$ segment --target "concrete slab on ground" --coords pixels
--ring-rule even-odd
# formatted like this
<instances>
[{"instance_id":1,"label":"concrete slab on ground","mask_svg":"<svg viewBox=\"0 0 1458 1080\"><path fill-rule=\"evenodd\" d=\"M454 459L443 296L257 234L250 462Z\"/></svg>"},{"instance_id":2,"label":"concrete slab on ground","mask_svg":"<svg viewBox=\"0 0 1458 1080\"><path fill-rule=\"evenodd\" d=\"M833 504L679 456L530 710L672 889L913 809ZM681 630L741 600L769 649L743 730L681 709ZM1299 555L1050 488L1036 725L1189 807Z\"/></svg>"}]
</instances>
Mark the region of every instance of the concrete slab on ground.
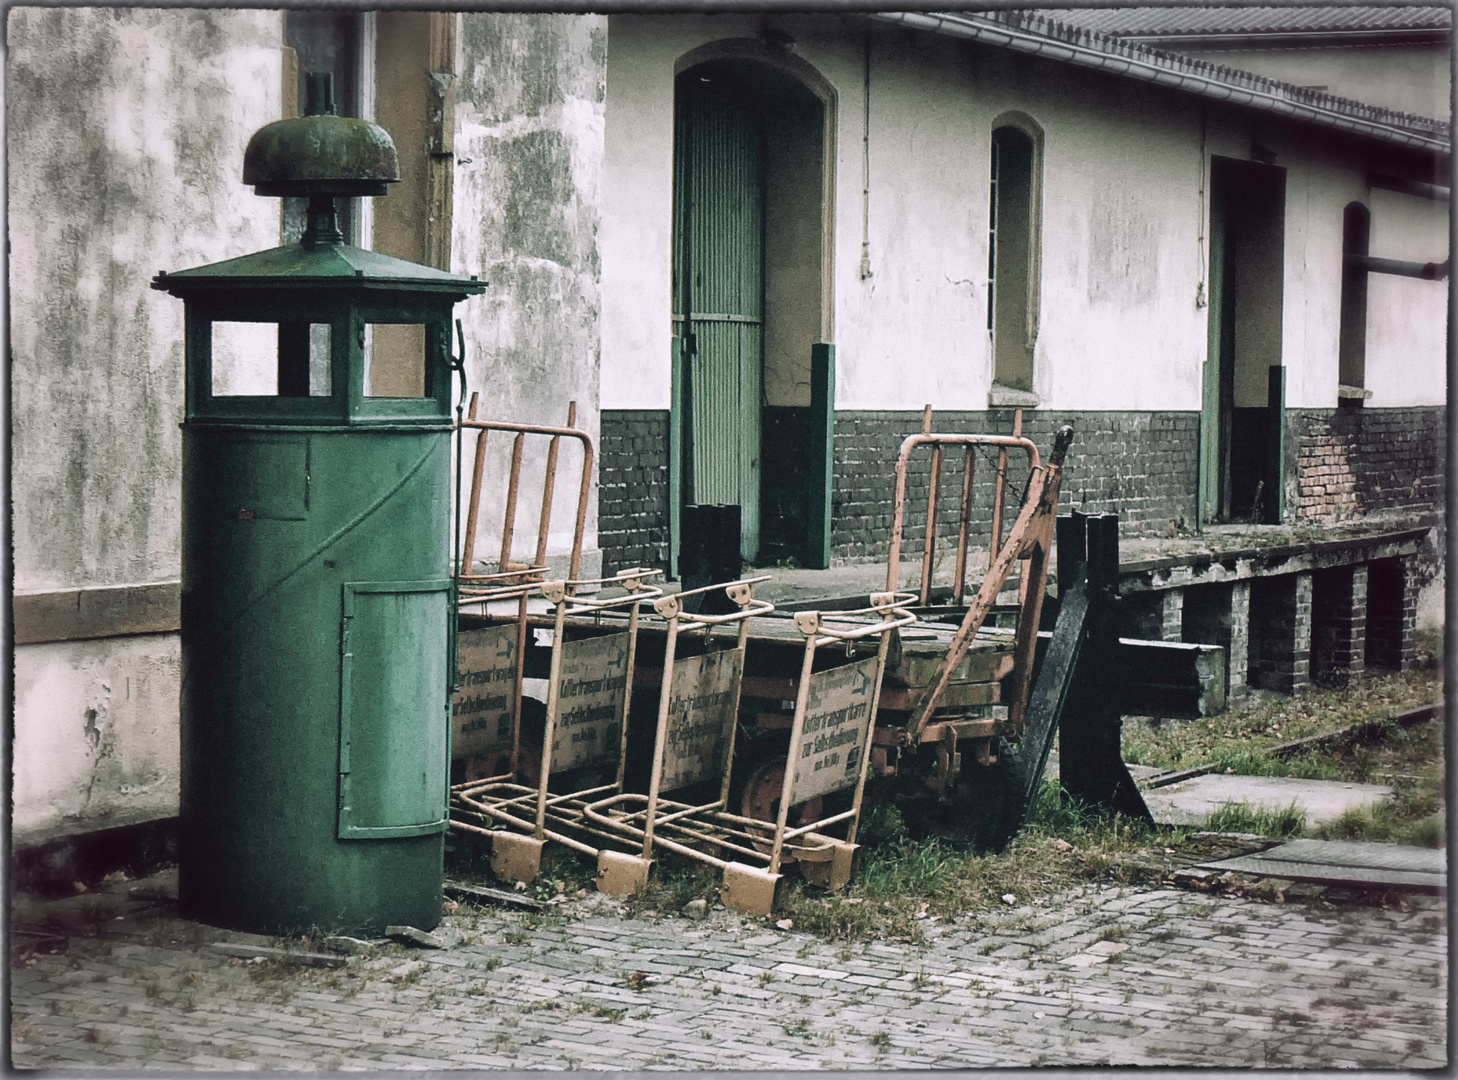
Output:
<instances>
[{"instance_id":1,"label":"concrete slab on ground","mask_svg":"<svg viewBox=\"0 0 1458 1080\"><path fill-rule=\"evenodd\" d=\"M1336 820L1349 810L1368 810L1390 799L1393 793L1391 787L1334 781L1305 780L1290 778L1242 776L1220 774L1194 777L1182 782L1141 792L1156 823L1168 825L1203 825L1219 809L1230 804L1242 804L1254 809L1279 812L1293 805L1305 812L1307 826L1321 825Z\"/></svg>"},{"instance_id":2,"label":"concrete slab on ground","mask_svg":"<svg viewBox=\"0 0 1458 1080\"><path fill-rule=\"evenodd\" d=\"M1388 844L1300 839L1251 854L1199 865L1201 869L1220 870L1328 884L1339 884L1373 888L1419 889L1435 892L1446 892L1447 860L1444 850Z\"/></svg>"}]
</instances>

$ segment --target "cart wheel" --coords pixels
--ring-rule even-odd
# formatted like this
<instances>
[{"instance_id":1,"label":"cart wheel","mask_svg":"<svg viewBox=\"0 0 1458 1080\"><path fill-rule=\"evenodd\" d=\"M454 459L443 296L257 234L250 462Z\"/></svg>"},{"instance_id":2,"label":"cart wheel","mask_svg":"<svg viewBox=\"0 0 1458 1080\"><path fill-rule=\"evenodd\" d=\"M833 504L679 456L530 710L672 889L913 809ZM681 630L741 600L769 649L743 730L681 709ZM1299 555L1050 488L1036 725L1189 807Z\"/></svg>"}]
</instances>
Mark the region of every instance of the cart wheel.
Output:
<instances>
[{"instance_id":1,"label":"cart wheel","mask_svg":"<svg viewBox=\"0 0 1458 1080\"><path fill-rule=\"evenodd\" d=\"M533 698L523 697L521 701L521 715L519 723L519 737L517 767L517 783L534 788L540 781L546 718L545 704Z\"/></svg>"},{"instance_id":2,"label":"cart wheel","mask_svg":"<svg viewBox=\"0 0 1458 1080\"><path fill-rule=\"evenodd\" d=\"M785 755L789 746L782 738L759 741L751 747L747 771L731 792L729 804L731 810L743 816L773 823L777 820L785 773ZM787 818L787 826L796 827L812 823L824 816L823 799L816 797L792 808ZM773 828L764 831L766 839L754 845L766 854L773 848ZM798 861L786 850L781 857L782 865Z\"/></svg>"},{"instance_id":3,"label":"cart wheel","mask_svg":"<svg viewBox=\"0 0 1458 1080\"><path fill-rule=\"evenodd\" d=\"M1008 744L1000 739L998 762L991 766L965 765L955 785L950 804L930 800L920 803L917 815L920 831L958 843L969 844L980 853L996 853L1004 849L1022 826L1026 811L1008 756Z\"/></svg>"}]
</instances>

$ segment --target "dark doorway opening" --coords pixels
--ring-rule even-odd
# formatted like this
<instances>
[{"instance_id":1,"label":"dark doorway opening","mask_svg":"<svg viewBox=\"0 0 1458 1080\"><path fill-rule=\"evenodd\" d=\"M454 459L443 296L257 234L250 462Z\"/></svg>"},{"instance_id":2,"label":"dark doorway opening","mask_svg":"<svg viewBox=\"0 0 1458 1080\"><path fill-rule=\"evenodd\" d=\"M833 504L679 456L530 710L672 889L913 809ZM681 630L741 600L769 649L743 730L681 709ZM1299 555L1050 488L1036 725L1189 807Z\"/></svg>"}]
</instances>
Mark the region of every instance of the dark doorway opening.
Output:
<instances>
[{"instance_id":1,"label":"dark doorway opening","mask_svg":"<svg viewBox=\"0 0 1458 1080\"><path fill-rule=\"evenodd\" d=\"M1284 385L1281 368L1284 255L1285 169L1269 165L1214 156L1211 162L1210 336L1202 427L1202 520L1210 521L1277 522L1282 512Z\"/></svg>"}]
</instances>

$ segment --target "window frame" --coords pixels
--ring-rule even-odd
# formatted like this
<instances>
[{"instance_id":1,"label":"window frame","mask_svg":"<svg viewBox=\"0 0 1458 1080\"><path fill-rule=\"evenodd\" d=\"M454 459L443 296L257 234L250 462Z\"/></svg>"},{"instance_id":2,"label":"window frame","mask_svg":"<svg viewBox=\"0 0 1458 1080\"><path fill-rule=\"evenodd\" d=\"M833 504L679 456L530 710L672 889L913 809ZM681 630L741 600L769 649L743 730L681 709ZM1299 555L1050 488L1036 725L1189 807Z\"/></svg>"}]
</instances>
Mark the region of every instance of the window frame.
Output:
<instances>
[{"instance_id":1,"label":"window frame","mask_svg":"<svg viewBox=\"0 0 1458 1080\"><path fill-rule=\"evenodd\" d=\"M1033 356L1040 327L1043 167L1044 135L1042 127L1026 113L1014 112L997 115L989 128L988 247L988 274L986 280L987 323L991 376L989 405L1035 407L1040 403L1034 389L1038 375ZM1008 347L1005 331L999 332L998 297L1006 301L1008 254L999 234L1008 228L1014 197L1023 202L1016 210L1026 216L1025 248L1015 269L1023 281L1020 328L1012 327L1020 349L1026 352L1026 369L1009 371L1007 359L999 365L1000 353ZM1026 140L1026 176L1025 191L1009 190L1006 132Z\"/></svg>"}]
</instances>

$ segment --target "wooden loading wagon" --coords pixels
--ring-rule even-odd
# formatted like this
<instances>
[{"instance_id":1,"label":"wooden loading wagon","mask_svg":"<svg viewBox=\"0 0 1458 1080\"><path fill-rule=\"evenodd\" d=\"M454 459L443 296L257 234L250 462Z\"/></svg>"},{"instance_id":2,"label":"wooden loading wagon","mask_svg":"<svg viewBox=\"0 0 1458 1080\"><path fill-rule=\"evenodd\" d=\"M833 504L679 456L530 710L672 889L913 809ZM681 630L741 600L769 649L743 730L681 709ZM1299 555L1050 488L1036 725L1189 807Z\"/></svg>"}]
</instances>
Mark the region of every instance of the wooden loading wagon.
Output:
<instances>
[{"instance_id":1,"label":"wooden loading wagon","mask_svg":"<svg viewBox=\"0 0 1458 1080\"><path fill-rule=\"evenodd\" d=\"M735 687L737 705L725 759L702 777L705 800L718 783L719 798L678 804L687 816L706 806L721 818L698 829L689 848L712 850L716 827L740 830L738 858L773 846L772 874L798 862L833 885L849 879L850 855L827 877L812 845L783 842L786 833L814 836L814 823L852 821L848 836L821 846L852 848L865 776L894 777L900 798L991 847L1006 839L987 831L990 823L1006 820L996 785L984 781L999 768L999 748L1020 737L1027 709L1063 459L1072 432L1063 430L1045 463L1033 441L1017 436L916 434L905 441L897 463L897 497L886 593L860 599L861 611L779 611L741 606L735 635L742 657ZM460 828L510 828L503 817L487 823L459 794L508 775L520 805L533 785L542 791L542 731L554 722L541 703L552 696L555 650L566 641L619 633L632 620L635 648L612 802L648 795L661 780L666 656L715 652L715 618L700 616L701 637L679 638L674 620L694 616L692 609L669 613L670 597L626 607L613 601L614 581L602 582L602 602L579 606L564 618L562 600L577 584L551 582L556 612L547 610L543 557L560 439L581 441L584 475L591 465L591 440L576 430L466 421L484 431L515 431L500 559L492 573L461 575L461 657L478 656L477 637L497 642L495 671L462 668L455 760ZM838 735L861 772L857 782L810 792L793 773L795 757L836 749L804 732L806 679L878 656L876 708L863 736L847 730ZM523 441L529 434L550 439L536 558L515 562L510 541L522 476ZM951 605L933 604L932 569L937 553L938 487L944 453L964 457ZM909 463L917 450L930 450L932 483L925 521L920 589L897 593ZM964 603L973 506L975 453L998 456L988 566L975 593ZM624 824L590 819L589 802L564 798L550 803L562 836L584 853L631 848L643 835ZM1025 454L1027 485L1004 540L1001 517L1009 454ZM484 455L478 443L462 565L472 568ZM579 501L572 571L576 571L586 494ZM485 698L496 712L482 716L483 696L469 692L485 684L502 688ZM773 823L773 830L743 831L750 820ZM644 881L642 867L618 880ZM548 811L536 813L538 842ZM996 813L979 812L990 794ZM1015 601L1002 594L1016 580ZM563 787L589 784L576 776ZM570 805L579 819L561 818Z\"/></svg>"}]
</instances>

